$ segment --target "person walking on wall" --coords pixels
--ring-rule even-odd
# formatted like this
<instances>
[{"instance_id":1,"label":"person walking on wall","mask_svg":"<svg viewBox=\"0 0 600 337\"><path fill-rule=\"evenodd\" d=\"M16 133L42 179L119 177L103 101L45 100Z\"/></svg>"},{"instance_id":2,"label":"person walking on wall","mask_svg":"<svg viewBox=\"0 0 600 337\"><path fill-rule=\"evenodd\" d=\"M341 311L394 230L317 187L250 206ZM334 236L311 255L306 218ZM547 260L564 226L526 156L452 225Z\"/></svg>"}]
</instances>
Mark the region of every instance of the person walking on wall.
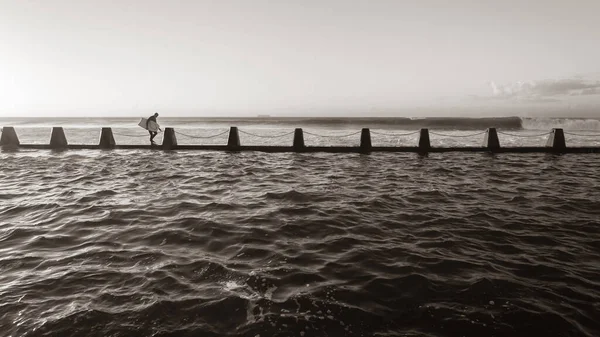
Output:
<instances>
[{"instance_id":1,"label":"person walking on wall","mask_svg":"<svg viewBox=\"0 0 600 337\"><path fill-rule=\"evenodd\" d=\"M149 132L151 145L156 145L156 144L153 139L157 134L159 132L153 131L149 128L149 126L151 121L155 123L158 127L157 118L160 115L157 113L153 114L155 115L150 116L147 120L146 124L146 128ZM159 126L157 130L162 131Z\"/></svg>"}]
</instances>

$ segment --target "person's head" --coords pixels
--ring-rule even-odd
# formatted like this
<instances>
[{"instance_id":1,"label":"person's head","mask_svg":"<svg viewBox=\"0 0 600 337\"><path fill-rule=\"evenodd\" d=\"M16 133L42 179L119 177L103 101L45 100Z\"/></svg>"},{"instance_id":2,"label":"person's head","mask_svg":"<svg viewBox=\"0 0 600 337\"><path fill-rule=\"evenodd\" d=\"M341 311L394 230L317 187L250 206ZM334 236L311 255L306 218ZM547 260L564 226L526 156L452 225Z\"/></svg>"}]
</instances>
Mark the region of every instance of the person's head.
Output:
<instances>
[{"instance_id":1,"label":"person's head","mask_svg":"<svg viewBox=\"0 0 600 337\"><path fill-rule=\"evenodd\" d=\"M154 116L157 117L160 115L157 113L155 113Z\"/></svg>"}]
</instances>

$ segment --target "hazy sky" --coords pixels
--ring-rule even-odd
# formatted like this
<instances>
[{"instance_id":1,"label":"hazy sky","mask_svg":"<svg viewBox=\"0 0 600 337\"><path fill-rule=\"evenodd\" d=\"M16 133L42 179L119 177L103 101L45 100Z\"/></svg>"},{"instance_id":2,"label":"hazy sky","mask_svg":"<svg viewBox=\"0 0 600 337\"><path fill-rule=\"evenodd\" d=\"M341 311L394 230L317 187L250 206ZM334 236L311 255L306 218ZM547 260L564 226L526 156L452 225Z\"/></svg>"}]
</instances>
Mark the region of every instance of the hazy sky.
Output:
<instances>
[{"instance_id":1,"label":"hazy sky","mask_svg":"<svg viewBox=\"0 0 600 337\"><path fill-rule=\"evenodd\" d=\"M302 114L405 115L455 113L470 111L539 112L565 111L600 115L600 0L456 0L452 1L354 0L291 0L273 1L259 0L179 1L138 0L0 0L0 115L137 115L157 111L165 115Z\"/></svg>"}]
</instances>

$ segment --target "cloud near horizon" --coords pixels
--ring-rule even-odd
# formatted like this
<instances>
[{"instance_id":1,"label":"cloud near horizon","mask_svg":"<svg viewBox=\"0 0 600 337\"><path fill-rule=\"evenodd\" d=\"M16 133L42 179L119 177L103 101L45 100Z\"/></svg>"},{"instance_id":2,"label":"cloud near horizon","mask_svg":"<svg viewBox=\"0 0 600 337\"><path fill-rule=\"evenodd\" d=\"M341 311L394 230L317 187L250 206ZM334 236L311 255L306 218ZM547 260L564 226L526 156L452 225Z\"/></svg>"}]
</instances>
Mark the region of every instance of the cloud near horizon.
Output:
<instances>
[{"instance_id":1,"label":"cloud near horizon","mask_svg":"<svg viewBox=\"0 0 600 337\"><path fill-rule=\"evenodd\" d=\"M528 102L542 103L561 102L561 98L568 96L581 96L600 95L600 81L591 82L576 78L571 79L551 80L519 82L506 85L499 85L493 81L489 83L492 90L492 96L487 98L501 100L510 100Z\"/></svg>"}]
</instances>

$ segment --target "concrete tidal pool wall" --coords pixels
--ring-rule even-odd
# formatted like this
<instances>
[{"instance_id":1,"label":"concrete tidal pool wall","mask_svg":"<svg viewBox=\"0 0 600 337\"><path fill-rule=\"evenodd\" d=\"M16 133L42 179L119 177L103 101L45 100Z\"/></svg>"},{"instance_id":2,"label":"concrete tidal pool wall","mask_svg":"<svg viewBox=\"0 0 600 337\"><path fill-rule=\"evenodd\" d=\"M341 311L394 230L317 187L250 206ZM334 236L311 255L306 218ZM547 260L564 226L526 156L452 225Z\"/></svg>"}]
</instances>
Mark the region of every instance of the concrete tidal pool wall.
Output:
<instances>
[{"instance_id":1,"label":"concrete tidal pool wall","mask_svg":"<svg viewBox=\"0 0 600 337\"><path fill-rule=\"evenodd\" d=\"M304 132L301 128L297 128L291 133L284 134L283 136L293 133L293 143L289 146L243 146L240 137L238 127L230 127L227 143L222 145L179 145L178 143L175 129L170 127L165 128L162 145L117 145L111 127L103 127L100 132L100 139L97 145L68 144L67 138L62 127L53 127L49 144L21 144L14 127L7 126L2 128L0 146L14 148L49 149L57 150L72 149L147 149L180 150L256 151L269 152L326 152L349 153L392 152L412 152L417 153L456 152L525 153L600 153L600 147L567 147L564 130L559 128L552 129L548 134L545 146L502 147L499 139L498 132L495 128L490 128L483 132L484 136L482 147L432 147L430 140L430 131L425 128L410 134L418 133L419 135L416 146L373 146L371 138L371 132L369 128L364 128L360 131L346 136L351 136L360 133L360 146L306 146L304 139Z\"/></svg>"}]
</instances>

